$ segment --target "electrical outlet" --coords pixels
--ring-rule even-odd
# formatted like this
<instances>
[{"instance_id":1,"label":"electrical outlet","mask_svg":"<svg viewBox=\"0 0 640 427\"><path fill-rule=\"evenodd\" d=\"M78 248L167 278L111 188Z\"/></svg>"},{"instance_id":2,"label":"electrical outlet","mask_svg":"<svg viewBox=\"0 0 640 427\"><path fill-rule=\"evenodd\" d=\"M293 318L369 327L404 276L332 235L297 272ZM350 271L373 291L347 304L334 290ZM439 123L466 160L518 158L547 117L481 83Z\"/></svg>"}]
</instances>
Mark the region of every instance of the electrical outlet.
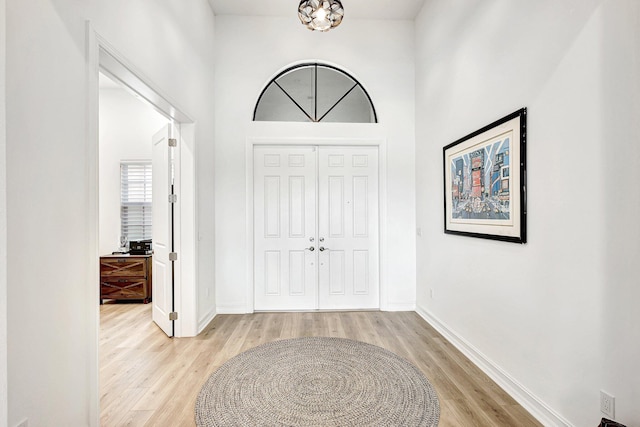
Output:
<instances>
[{"instance_id":1,"label":"electrical outlet","mask_svg":"<svg viewBox=\"0 0 640 427\"><path fill-rule=\"evenodd\" d=\"M430 288L430 298L433 299L434 297L434 292L433 288Z\"/></svg>"},{"instance_id":2,"label":"electrical outlet","mask_svg":"<svg viewBox=\"0 0 640 427\"><path fill-rule=\"evenodd\" d=\"M600 408L601 412L611 418L615 418L615 397L606 392L602 390L600 392Z\"/></svg>"}]
</instances>

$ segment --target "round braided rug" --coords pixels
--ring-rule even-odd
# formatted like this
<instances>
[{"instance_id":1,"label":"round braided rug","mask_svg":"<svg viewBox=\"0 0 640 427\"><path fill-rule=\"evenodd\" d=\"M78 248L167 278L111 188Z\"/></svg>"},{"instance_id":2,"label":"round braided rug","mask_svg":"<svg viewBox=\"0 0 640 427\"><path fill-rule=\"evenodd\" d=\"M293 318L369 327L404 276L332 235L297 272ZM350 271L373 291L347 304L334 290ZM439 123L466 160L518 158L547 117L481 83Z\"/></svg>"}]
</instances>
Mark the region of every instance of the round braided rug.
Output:
<instances>
[{"instance_id":1,"label":"round braided rug","mask_svg":"<svg viewBox=\"0 0 640 427\"><path fill-rule=\"evenodd\" d=\"M197 398L195 409L196 424L200 427L230 426L437 426L439 418L439 404L435 390L423 374L408 361L382 348L361 342L337 338L310 337L277 341L258 346L236 356L225 363L206 381Z\"/></svg>"}]
</instances>

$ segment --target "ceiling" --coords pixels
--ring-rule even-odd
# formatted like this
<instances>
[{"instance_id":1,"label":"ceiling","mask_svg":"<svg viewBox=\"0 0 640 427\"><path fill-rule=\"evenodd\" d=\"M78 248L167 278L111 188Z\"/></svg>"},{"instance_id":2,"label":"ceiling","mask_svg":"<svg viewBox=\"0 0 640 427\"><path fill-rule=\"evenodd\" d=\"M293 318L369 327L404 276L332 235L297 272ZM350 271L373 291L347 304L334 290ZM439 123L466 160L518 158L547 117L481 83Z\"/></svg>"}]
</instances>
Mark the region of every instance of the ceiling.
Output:
<instances>
[{"instance_id":1,"label":"ceiling","mask_svg":"<svg viewBox=\"0 0 640 427\"><path fill-rule=\"evenodd\" d=\"M345 11L345 18L385 20L413 20L426 0L341 0ZM297 16L297 7L300 0L208 0L216 15L276 16Z\"/></svg>"}]
</instances>

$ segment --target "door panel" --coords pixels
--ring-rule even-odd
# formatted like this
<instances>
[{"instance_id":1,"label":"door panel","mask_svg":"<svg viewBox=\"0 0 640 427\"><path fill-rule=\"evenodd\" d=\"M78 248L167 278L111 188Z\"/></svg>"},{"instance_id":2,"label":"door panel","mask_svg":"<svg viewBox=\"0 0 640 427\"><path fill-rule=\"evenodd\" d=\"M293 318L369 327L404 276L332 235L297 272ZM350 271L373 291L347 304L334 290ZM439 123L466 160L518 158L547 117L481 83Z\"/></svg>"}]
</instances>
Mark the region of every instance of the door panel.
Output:
<instances>
[{"instance_id":1,"label":"door panel","mask_svg":"<svg viewBox=\"0 0 640 427\"><path fill-rule=\"evenodd\" d=\"M267 296L281 296L281 261L280 263L281 250L275 251L265 251L265 288Z\"/></svg>"},{"instance_id":2,"label":"door panel","mask_svg":"<svg viewBox=\"0 0 640 427\"><path fill-rule=\"evenodd\" d=\"M265 238L280 238L280 231L281 215L280 205L281 201L280 196L280 176L266 176L264 179L264 190L265 234L264 232Z\"/></svg>"},{"instance_id":3,"label":"door panel","mask_svg":"<svg viewBox=\"0 0 640 427\"><path fill-rule=\"evenodd\" d=\"M254 153L254 256L255 310L302 310L315 309L317 305L317 254L315 242L316 228L316 149L312 147L256 147Z\"/></svg>"},{"instance_id":4,"label":"door panel","mask_svg":"<svg viewBox=\"0 0 640 427\"><path fill-rule=\"evenodd\" d=\"M323 278L329 280L329 295L345 295L345 252L340 250L333 250L328 253L328 277ZM320 265L325 265L324 259Z\"/></svg>"},{"instance_id":5,"label":"door panel","mask_svg":"<svg viewBox=\"0 0 640 427\"><path fill-rule=\"evenodd\" d=\"M169 336L173 336L173 326L168 314L172 311L173 301L173 293L172 266L168 256L171 251L171 241L172 235L170 206L168 198L172 182L172 158L168 142L171 130L169 124L154 135L152 141L152 171L153 175L152 194L152 218L153 230L152 234L153 254L153 262L152 317L154 322Z\"/></svg>"},{"instance_id":6,"label":"door panel","mask_svg":"<svg viewBox=\"0 0 640 427\"><path fill-rule=\"evenodd\" d=\"M290 280L290 295L305 295L305 264L306 266L305 257L305 250L301 251L289 251L289 260L290 272L289 276Z\"/></svg>"},{"instance_id":7,"label":"door panel","mask_svg":"<svg viewBox=\"0 0 640 427\"><path fill-rule=\"evenodd\" d=\"M369 250L354 250L353 255L353 289L354 295L368 295L369 291L369 282L368 278L369 274Z\"/></svg>"},{"instance_id":8,"label":"door panel","mask_svg":"<svg viewBox=\"0 0 640 427\"><path fill-rule=\"evenodd\" d=\"M289 233L290 238L305 238L305 233L304 225L305 223L305 211L304 207L305 203L305 180L303 176L289 177L289 198L290 202Z\"/></svg>"},{"instance_id":9,"label":"door panel","mask_svg":"<svg viewBox=\"0 0 640 427\"><path fill-rule=\"evenodd\" d=\"M319 246L326 249L319 252L319 309L368 309L379 308L378 191L378 151L376 147L319 147Z\"/></svg>"},{"instance_id":10,"label":"door panel","mask_svg":"<svg viewBox=\"0 0 640 427\"><path fill-rule=\"evenodd\" d=\"M369 228L368 224L369 220L368 195L368 186L369 176L358 176L353 178L353 237L368 237Z\"/></svg>"},{"instance_id":11,"label":"door panel","mask_svg":"<svg viewBox=\"0 0 640 427\"><path fill-rule=\"evenodd\" d=\"M344 238L344 209L345 205L344 194L344 176L329 176L325 178L328 179L328 211L329 231L328 236L339 238ZM326 216L326 212L321 212L321 215ZM325 177L320 180L324 181Z\"/></svg>"}]
</instances>

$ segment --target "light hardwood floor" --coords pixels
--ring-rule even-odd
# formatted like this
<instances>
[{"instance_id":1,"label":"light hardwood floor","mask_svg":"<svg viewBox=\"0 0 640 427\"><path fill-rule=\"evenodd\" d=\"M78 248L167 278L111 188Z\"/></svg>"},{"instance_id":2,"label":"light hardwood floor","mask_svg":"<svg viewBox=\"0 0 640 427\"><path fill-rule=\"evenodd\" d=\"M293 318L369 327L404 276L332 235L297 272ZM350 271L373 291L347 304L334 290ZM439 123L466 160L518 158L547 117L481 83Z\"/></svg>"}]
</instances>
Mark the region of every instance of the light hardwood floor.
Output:
<instances>
[{"instance_id":1,"label":"light hardwood floor","mask_svg":"<svg viewBox=\"0 0 640 427\"><path fill-rule=\"evenodd\" d=\"M151 320L151 304L106 304L101 306L100 357L100 397L102 426L194 426L194 405L199 390L210 374L228 359L259 344L279 339L308 336L326 336L350 338L383 347L407 359L420 368L437 390L441 407L440 426L537 426L541 425L508 395L414 312L265 313L246 315L220 315L196 338L167 338Z\"/></svg>"}]
</instances>

